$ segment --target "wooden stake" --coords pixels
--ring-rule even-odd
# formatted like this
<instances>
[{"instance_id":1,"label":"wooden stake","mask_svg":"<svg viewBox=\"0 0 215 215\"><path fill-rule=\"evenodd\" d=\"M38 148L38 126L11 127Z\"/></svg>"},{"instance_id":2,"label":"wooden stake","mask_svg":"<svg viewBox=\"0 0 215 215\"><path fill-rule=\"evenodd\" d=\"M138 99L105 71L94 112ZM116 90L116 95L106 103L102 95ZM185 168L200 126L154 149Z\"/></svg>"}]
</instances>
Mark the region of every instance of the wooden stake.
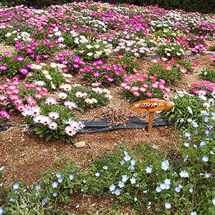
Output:
<instances>
[{"instance_id":1,"label":"wooden stake","mask_svg":"<svg viewBox=\"0 0 215 215\"><path fill-rule=\"evenodd\" d=\"M149 112L149 116L148 129L148 133L151 134L152 132L153 122L153 118L154 112Z\"/></svg>"}]
</instances>

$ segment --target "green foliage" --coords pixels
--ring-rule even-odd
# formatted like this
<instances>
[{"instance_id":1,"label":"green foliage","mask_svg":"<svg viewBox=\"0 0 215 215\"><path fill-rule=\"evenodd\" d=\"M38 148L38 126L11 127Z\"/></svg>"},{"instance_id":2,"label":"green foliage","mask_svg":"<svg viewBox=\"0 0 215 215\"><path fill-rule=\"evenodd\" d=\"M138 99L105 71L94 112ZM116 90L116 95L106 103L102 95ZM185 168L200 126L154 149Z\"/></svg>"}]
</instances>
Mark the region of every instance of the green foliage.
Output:
<instances>
[{"instance_id":1,"label":"green foliage","mask_svg":"<svg viewBox=\"0 0 215 215\"><path fill-rule=\"evenodd\" d=\"M135 58L136 57L132 57L131 55L131 57L124 55L126 56L118 56L118 60L117 61L116 59L114 63L118 65L119 67L123 67L127 72L127 74L129 74L135 71L136 70L140 70L140 60Z\"/></svg>"}]
</instances>

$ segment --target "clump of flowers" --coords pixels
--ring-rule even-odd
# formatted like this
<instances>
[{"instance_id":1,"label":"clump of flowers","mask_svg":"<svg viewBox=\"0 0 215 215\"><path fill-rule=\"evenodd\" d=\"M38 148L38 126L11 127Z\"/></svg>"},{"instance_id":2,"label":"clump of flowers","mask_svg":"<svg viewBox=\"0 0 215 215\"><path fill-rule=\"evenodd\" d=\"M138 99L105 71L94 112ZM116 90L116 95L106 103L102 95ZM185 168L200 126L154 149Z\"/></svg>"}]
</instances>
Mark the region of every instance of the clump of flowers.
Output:
<instances>
[{"instance_id":1,"label":"clump of flowers","mask_svg":"<svg viewBox=\"0 0 215 215\"><path fill-rule=\"evenodd\" d=\"M215 100L214 102L215 96L215 85L212 85L210 81L202 81L198 83L194 83L189 87L191 91L192 92L197 96L204 101L206 101L213 105L214 107L215 103Z\"/></svg>"},{"instance_id":2,"label":"clump of flowers","mask_svg":"<svg viewBox=\"0 0 215 215\"><path fill-rule=\"evenodd\" d=\"M185 46L183 44L176 42L170 42L159 46L157 51L165 57L169 58L167 59L172 59L173 57L181 59L183 56L184 58L185 52Z\"/></svg>"},{"instance_id":3,"label":"clump of flowers","mask_svg":"<svg viewBox=\"0 0 215 215\"><path fill-rule=\"evenodd\" d=\"M114 60L116 61L114 63L120 67L124 68L127 72L127 74L131 73L135 71L140 70L140 60L137 59L131 56L131 57L120 55L118 55L118 60Z\"/></svg>"},{"instance_id":4,"label":"clump of flowers","mask_svg":"<svg viewBox=\"0 0 215 215\"><path fill-rule=\"evenodd\" d=\"M43 67L42 69L28 75L30 81L34 83L36 86L41 87L45 87L49 90L58 88L65 80L68 77L72 77L71 75L64 73L63 72L63 68L67 67L66 66L62 64L57 64L51 63L50 66L52 67Z\"/></svg>"},{"instance_id":5,"label":"clump of flowers","mask_svg":"<svg viewBox=\"0 0 215 215\"><path fill-rule=\"evenodd\" d=\"M59 87L63 89L64 93L59 93L60 102L64 104L66 107L77 108L77 110L79 110L83 112L88 108L95 108L106 105L108 102L112 97L109 90L100 88L98 87L95 88L89 87L88 88L77 85L72 86L68 84L64 84Z\"/></svg>"},{"instance_id":6,"label":"clump of flowers","mask_svg":"<svg viewBox=\"0 0 215 215\"><path fill-rule=\"evenodd\" d=\"M99 39L98 39L94 41L87 41L83 43L80 43L77 49L76 50L77 53L81 54L82 58L84 59L93 60L102 59L109 56L112 51L112 45L105 40Z\"/></svg>"},{"instance_id":7,"label":"clump of flowers","mask_svg":"<svg viewBox=\"0 0 215 215\"><path fill-rule=\"evenodd\" d=\"M33 40L26 42L17 42L15 46L16 48L17 46L16 52L22 55L23 56L29 56L30 58L39 62L43 59L46 59L50 57L50 55L52 55L57 51L59 50L59 46L54 42L49 39L44 40L40 41Z\"/></svg>"},{"instance_id":8,"label":"clump of flowers","mask_svg":"<svg viewBox=\"0 0 215 215\"><path fill-rule=\"evenodd\" d=\"M179 70L183 68L179 65L179 67L175 66L175 64L167 63L160 63L152 65L149 69L149 73L147 73L151 76L153 76L153 75L159 80L161 79L165 81L167 85L174 84L178 82L182 79L182 72Z\"/></svg>"},{"instance_id":9,"label":"clump of flowers","mask_svg":"<svg viewBox=\"0 0 215 215\"><path fill-rule=\"evenodd\" d=\"M120 84L123 88L122 93L122 98L127 98L131 102L135 102L140 100L153 99L163 99L167 100L169 98L169 94L171 91L169 88L165 87L165 81L163 80L156 81L156 77L154 76L150 76L146 74L141 75L140 73L141 76L135 78L134 76L129 76L124 79L125 82ZM136 73L136 75L140 75L138 74Z\"/></svg>"},{"instance_id":10,"label":"clump of flowers","mask_svg":"<svg viewBox=\"0 0 215 215\"><path fill-rule=\"evenodd\" d=\"M36 105L40 102L42 102L48 94L48 90L44 87L36 87L36 85L32 83L28 84L21 85L17 79L17 77L12 78L17 80L12 82L9 78L5 84L0 85L0 110L8 110L11 112L17 111L17 110L21 112L21 111L25 109L27 104L28 105L33 107Z\"/></svg>"},{"instance_id":11,"label":"clump of flowers","mask_svg":"<svg viewBox=\"0 0 215 215\"><path fill-rule=\"evenodd\" d=\"M208 102L200 97L197 97L193 94L189 94L188 92L184 91L177 91L178 94L174 96L170 97L170 101L174 103L174 107L169 110L163 112L164 116L169 118L169 121L173 120L175 123L175 127L180 127L187 126L188 122L189 122L188 119L191 118L195 119L195 123L199 123L199 119L201 122L201 110L204 110L213 111L213 106Z\"/></svg>"},{"instance_id":12,"label":"clump of flowers","mask_svg":"<svg viewBox=\"0 0 215 215\"><path fill-rule=\"evenodd\" d=\"M8 57L9 52L4 52L4 54L0 56L0 74L2 78L7 78L11 79L15 75L21 78L26 77L27 74L31 71L30 66L32 62L28 57L23 58L25 57L22 56L14 55L12 57Z\"/></svg>"},{"instance_id":13,"label":"clump of flowers","mask_svg":"<svg viewBox=\"0 0 215 215\"><path fill-rule=\"evenodd\" d=\"M39 134L41 138L42 137L46 135L46 141L47 141L54 137L54 138L58 138L63 141L70 142L74 143L74 139L71 137L73 136L80 130L84 127L84 126L71 111L71 108L69 108L65 105L59 105L55 99L51 97L48 97L45 101L44 105L39 107L40 106L33 106L35 107L28 106L23 110L21 114L26 117L26 121L33 127L32 131L33 131L37 134Z\"/></svg>"},{"instance_id":14,"label":"clump of flowers","mask_svg":"<svg viewBox=\"0 0 215 215\"><path fill-rule=\"evenodd\" d=\"M100 60L93 63L92 62L92 66L90 66L83 68L79 69L79 78L87 81L87 83L92 85L93 86L107 85L107 86L119 84L123 79L125 74L126 74L126 70L114 64L111 66L105 65L102 60Z\"/></svg>"}]
</instances>

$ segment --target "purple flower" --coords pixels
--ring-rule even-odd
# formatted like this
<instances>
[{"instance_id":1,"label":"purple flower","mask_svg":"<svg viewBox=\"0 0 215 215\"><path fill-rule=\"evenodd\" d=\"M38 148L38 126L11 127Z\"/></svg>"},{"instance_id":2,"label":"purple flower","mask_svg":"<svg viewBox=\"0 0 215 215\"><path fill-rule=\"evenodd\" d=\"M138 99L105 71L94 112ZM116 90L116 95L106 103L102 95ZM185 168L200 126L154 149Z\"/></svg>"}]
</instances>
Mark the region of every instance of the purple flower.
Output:
<instances>
[{"instance_id":1,"label":"purple flower","mask_svg":"<svg viewBox=\"0 0 215 215\"><path fill-rule=\"evenodd\" d=\"M28 69L24 68L22 68L18 71L23 74L27 74L29 72Z\"/></svg>"}]
</instances>

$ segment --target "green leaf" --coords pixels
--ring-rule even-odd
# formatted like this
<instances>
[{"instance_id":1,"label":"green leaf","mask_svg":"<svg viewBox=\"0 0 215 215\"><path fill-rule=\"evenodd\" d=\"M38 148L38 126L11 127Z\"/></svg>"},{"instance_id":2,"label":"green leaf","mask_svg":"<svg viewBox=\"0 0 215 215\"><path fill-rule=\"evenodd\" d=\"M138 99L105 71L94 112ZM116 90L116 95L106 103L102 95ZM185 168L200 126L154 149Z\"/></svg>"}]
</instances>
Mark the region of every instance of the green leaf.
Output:
<instances>
[{"instance_id":1,"label":"green leaf","mask_svg":"<svg viewBox=\"0 0 215 215\"><path fill-rule=\"evenodd\" d=\"M51 139L53 135L54 134L49 134L51 135L47 136L45 140L47 141Z\"/></svg>"}]
</instances>

